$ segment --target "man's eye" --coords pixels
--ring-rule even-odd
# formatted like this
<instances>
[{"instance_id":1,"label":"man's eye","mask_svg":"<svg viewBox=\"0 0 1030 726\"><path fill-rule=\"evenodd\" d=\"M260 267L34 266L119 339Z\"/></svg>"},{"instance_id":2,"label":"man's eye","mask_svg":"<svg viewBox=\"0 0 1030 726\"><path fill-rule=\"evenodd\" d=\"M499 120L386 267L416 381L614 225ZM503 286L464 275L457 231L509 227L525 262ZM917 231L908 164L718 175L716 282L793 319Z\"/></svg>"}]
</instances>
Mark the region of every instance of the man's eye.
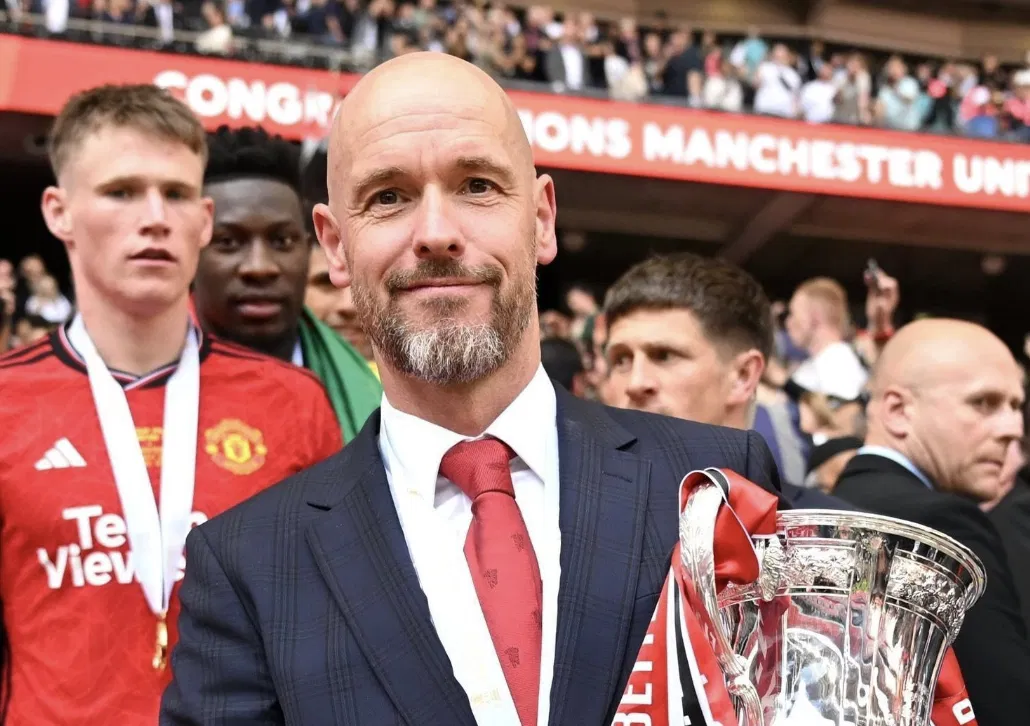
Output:
<instances>
[{"instance_id":1,"label":"man's eye","mask_svg":"<svg viewBox=\"0 0 1030 726\"><path fill-rule=\"evenodd\" d=\"M376 204L389 206L395 204L399 201L399 196L395 190L385 190L377 193L375 196L374 200Z\"/></svg>"},{"instance_id":2,"label":"man's eye","mask_svg":"<svg viewBox=\"0 0 1030 726\"><path fill-rule=\"evenodd\" d=\"M623 354L617 354L619 355L612 356L610 360L610 367L614 369L621 369L627 367L630 362L630 357Z\"/></svg>"},{"instance_id":3,"label":"man's eye","mask_svg":"<svg viewBox=\"0 0 1030 726\"><path fill-rule=\"evenodd\" d=\"M468 191L472 194L478 195L489 192L494 187L491 183L484 179L476 178L470 180L468 183Z\"/></svg>"}]
</instances>

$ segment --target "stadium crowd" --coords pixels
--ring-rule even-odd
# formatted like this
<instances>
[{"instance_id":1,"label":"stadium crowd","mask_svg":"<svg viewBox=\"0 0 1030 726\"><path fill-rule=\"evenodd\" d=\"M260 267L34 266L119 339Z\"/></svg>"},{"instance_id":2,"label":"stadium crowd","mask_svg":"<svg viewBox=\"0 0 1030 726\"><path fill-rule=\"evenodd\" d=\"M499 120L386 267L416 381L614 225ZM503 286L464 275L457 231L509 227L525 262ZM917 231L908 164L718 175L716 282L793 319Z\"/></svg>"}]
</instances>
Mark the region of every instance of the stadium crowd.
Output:
<instances>
[{"instance_id":1,"label":"stadium crowd","mask_svg":"<svg viewBox=\"0 0 1030 726\"><path fill-rule=\"evenodd\" d=\"M258 39L296 42L345 51L351 67L366 68L391 57L422 49L446 52L472 62L499 79L544 84L556 92L595 92L630 101L659 97L696 107L736 113L744 111L817 123L834 123L961 134L982 138L1030 141L1030 68L1003 68L992 54L975 63L944 59L910 58L852 48L829 47L822 42L766 39L756 27L745 37L721 37L711 32L672 25L662 14L646 22L627 17L617 22L600 21L589 13L559 14L543 4L517 9L485 2L397 2L393 0L204 0L6 0L10 26L17 28L30 13L46 18L46 26L59 35L68 32L68 17L95 20L105 24L78 36L118 43L137 43L205 54L261 58L246 51L248 41ZM147 26L152 34L147 40L132 34L133 26ZM181 30L195 34L187 45L175 39ZM287 52L294 61L305 60L302 48Z\"/></svg>"}]
</instances>

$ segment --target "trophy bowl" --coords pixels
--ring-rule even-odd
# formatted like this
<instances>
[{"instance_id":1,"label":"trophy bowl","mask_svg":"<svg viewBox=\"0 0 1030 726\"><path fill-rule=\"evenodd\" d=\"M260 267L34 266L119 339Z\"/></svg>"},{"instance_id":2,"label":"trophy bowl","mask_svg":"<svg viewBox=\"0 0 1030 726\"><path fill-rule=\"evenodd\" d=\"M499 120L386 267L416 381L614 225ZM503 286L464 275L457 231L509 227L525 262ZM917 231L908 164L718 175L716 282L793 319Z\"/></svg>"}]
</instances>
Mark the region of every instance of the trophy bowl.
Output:
<instances>
[{"instance_id":1,"label":"trophy bowl","mask_svg":"<svg viewBox=\"0 0 1030 726\"><path fill-rule=\"evenodd\" d=\"M729 482L716 470L707 470L708 481L691 491L680 521L680 544L687 600L701 623L723 671L740 726L929 726L936 682L947 650L959 632L965 613L982 596L987 579L982 563L970 550L948 536L924 526L880 515L826 510L778 511L776 536L752 539L761 572L756 583L728 584L716 593L713 546L716 520Z\"/></svg>"}]
</instances>

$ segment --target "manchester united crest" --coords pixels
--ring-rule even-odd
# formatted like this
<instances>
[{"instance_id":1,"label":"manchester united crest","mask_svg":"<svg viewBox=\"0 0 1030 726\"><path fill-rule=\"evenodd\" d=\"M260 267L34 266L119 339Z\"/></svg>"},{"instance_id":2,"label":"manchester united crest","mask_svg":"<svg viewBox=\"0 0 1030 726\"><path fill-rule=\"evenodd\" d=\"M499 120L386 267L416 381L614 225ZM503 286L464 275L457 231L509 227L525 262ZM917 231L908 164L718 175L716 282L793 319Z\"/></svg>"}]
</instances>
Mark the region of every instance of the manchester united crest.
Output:
<instances>
[{"instance_id":1,"label":"manchester united crest","mask_svg":"<svg viewBox=\"0 0 1030 726\"><path fill-rule=\"evenodd\" d=\"M266 460L267 449L264 443L262 432L237 419L224 419L216 426L205 431L205 450L216 464L237 475L249 475L261 468Z\"/></svg>"}]
</instances>

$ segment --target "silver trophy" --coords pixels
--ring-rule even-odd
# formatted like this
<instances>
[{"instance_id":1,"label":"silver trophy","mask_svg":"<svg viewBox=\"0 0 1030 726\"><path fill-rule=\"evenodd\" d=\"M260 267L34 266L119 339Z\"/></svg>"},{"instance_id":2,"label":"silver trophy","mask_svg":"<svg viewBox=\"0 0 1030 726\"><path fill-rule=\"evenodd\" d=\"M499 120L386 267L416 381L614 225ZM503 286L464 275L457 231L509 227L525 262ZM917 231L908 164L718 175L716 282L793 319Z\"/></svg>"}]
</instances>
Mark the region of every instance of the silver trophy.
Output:
<instances>
[{"instance_id":1,"label":"silver trophy","mask_svg":"<svg viewBox=\"0 0 1030 726\"><path fill-rule=\"evenodd\" d=\"M720 470L705 470L706 481L692 491L680 520L680 541L687 599L713 646L741 726L929 726L934 690L946 650L953 643L967 610L982 596L986 581L983 565L969 549L947 536L923 526L883 516L826 510L799 510L778 512L776 537L753 539L761 570L758 582L728 586L716 594L713 547L716 518L730 483Z\"/></svg>"}]
</instances>

